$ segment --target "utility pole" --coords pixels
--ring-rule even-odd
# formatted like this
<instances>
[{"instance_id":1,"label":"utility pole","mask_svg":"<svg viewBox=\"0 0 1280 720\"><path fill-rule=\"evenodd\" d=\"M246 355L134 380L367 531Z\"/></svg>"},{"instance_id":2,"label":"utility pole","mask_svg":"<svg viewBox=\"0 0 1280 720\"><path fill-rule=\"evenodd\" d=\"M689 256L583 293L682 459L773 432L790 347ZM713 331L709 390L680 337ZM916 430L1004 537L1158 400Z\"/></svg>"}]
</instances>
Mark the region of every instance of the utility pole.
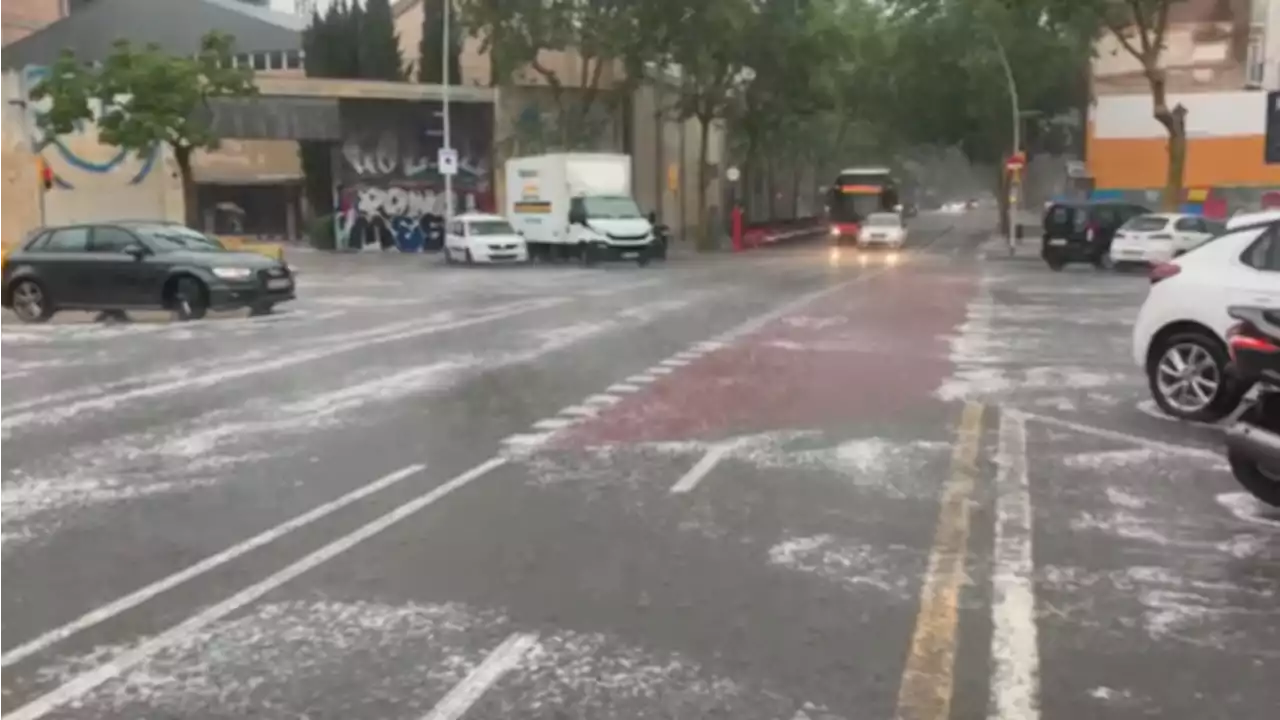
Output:
<instances>
[{"instance_id":1,"label":"utility pole","mask_svg":"<svg viewBox=\"0 0 1280 720\"><path fill-rule=\"evenodd\" d=\"M997 33L993 29L990 33L1006 78L1011 106L1012 146L1010 157L1016 156L1021 150L1021 119L1020 104L1016 82L1005 48ZM1007 204L1007 241L1010 254L1014 252L1016 239L1015 230L1015 212L1018 199L1014 171L1010 171Z\"/></svg>"},{"instance_id":2,"label":"utility pole","mask_svg":"<svg viewBox=\"0 0 1280 720\"><path fill-rule=\"evenodd\" d=\"M443 149L447 151L452 149L451 138L450 97L450 87L451 79L449 75L451 40L451 12L452 0L441 0L443 7L443 19L441 57L442 69ZM447 171L444 175L446 201L445 220L443 232L446 233L454 213L453 172Z\"/></svg>"}]
</instances>

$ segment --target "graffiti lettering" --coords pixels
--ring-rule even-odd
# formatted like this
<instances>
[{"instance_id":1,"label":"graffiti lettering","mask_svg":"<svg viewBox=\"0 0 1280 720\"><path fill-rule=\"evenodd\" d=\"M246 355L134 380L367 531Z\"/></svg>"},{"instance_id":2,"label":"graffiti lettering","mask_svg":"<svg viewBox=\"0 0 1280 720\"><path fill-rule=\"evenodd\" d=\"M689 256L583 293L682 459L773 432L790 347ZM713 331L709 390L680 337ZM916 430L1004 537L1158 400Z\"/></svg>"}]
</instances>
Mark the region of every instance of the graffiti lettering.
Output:
<instances>
[{"instance_id":1,"label":"graffiti lettering","mask_svg":"<svg viewBox=\"0 0 1280 720\"><path fill-rule=\"evenodd\" d=\"M399 250L403 252L437 251L443 244L443 218L446 211L445 194L432 188L393 186L387 187L366 186L344 189L340 195L340 211L335 218L337 234L345 247L356 249ZM485 199L471 192L458 192L455 198L455 212L474 212Z\"/></svg>"}]
</instances>

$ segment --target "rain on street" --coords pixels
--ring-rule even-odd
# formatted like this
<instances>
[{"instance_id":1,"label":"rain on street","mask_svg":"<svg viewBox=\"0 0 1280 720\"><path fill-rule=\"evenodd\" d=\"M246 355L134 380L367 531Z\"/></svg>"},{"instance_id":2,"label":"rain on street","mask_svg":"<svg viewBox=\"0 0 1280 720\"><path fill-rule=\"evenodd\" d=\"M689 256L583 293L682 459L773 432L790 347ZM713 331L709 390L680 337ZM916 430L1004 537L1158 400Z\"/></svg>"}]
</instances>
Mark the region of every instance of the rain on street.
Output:
<instances>
[{"instance_id":1,"label":"rain on street","mask_svg":"<svg viewBox=\"0 0 1280 720\"><path fill-rule=\"evenodd\" d=\"M1130 323L1147 288L1144 278L982 256L992 218L923 215L896 263L884 253L831 252L821 240L727 257L677 258L653 267L451 269L429 258L297 256L300 299L273 316L169 323L19 325L6 315L3 330L3 711L6 718L732 718L739 720L906 718L1267 718L1280 704L1279 520L1237 488L1222 458L1219 429L1164 420L1149 404L1144 377L1129 361Z\"/></svg>"}]
</instances>

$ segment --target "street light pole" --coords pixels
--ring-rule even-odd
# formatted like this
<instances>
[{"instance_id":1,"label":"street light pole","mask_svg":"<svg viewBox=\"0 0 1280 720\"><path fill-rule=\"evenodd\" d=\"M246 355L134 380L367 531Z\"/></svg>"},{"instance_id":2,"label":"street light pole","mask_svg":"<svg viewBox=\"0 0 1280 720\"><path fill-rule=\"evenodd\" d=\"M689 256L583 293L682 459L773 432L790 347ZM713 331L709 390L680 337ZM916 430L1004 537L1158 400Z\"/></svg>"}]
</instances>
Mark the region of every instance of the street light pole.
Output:
<instances>
[{"instance_id":1,"label":"street light pole","mask_svg":"<svg viewBox=\"0 0 1280 720\"><path fill-rule=\"evenodd\" d=\"M449 66L451 38L451 12L452 0L443 0L443 22L441 56L442 70L443 148L447 150L451 149L450 88ZM454 213L453 173L444 173L444 179L446 200L445 221L441 234L446 234Z\"/></svg>"},{"instance_id":2,"label":"street light pole","mask_svg":"<svg viewBox=\"0 0 1280 720\"><path fill-rule=\"evenodd\" d=\"M1006 78L1009 94L1011 109L1012 143L1011 157L1016 156L1021 148L1021 121L1020 104L1016 82L1005 48L998 35L995 31L991 29L990 33ZM1015 230L1014 213L1018 199L1016 194L1013 171L1009 171L1010 175L1007 202L1007 212L1008 216L1007 227L1007 240L1010 253L1015 249Z\"/></svg>"}]
</instances>

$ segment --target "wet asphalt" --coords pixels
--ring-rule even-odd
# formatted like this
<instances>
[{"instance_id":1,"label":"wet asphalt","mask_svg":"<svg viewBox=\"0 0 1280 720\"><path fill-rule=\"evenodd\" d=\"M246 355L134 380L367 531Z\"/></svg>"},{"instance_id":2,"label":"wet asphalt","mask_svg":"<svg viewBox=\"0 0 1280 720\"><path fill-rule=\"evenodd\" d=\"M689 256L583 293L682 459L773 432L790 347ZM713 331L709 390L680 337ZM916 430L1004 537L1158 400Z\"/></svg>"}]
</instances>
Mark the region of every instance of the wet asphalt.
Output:
<instances>
[{"instance_id":1,"label":"wet asphalt","mask_svg":"<svg viewBox=\"0 0 1280 720\"><path fill-rule=\"evenodd\" d=\"M1280 513L1264 510L1236 487L1220 454L1220 430L1161 419L1129 357L1129 326L1146 289L1144 278L981 256L991 217L933 215L917 218L905 253L831 253L822 239L734 256L685 257L657 266L451 268L430 257L297 254L301 298L272 317L96 325L70 319L37 328L3 320L3 713L21 718L725 718L763 720L895 718L1266 718L1279 706Z\"/></svg>"}]
</instances>

